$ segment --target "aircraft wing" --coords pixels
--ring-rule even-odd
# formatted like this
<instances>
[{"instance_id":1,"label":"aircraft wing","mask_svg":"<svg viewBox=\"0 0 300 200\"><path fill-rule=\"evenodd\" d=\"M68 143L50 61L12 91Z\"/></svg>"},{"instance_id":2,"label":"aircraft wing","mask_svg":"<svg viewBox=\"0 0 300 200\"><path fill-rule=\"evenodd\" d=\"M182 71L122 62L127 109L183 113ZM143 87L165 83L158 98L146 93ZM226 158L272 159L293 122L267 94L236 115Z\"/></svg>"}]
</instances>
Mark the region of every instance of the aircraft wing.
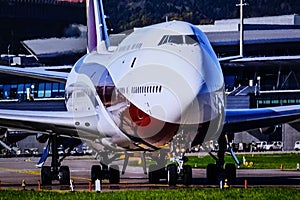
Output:
<instances>
[{"instance_id":1,"label":"aircraft wing","mask_svg":"<svg viewBox=\"0 0 300 200\"><path fill-rule=\"evenodd\" d=\"M224 132L236 132L249 130L257 128L263 128L285 123L290 123L300 121L300 105L294 105L290 106L282 106L265 108L249 109L225 109L225 117Z\"/></svg>"},{"instance_id":2,"label":"aircraft wing","mask_svg":"<svg viewBox=\"0 0 300 200\"><path fill-rule=\"evenodd\" d=\"M16 67L6 66L0 65L0 73L15 75L41 79L50 81L65 82L66 82L68 75L68 73L66 72L51 71L44 67L38 67L26 68ZM59 68L57 67L50 67L53 68ZM63 67L68 67L66 66L60 66Z\"/></svg>"},{"instance_id":3,"label":"aircraft wing","mask_svg":"<svg viewBox=\"0 0 300 200\"><path fill-rule=\"evenodd\" d=\"M96 113L90 112L84 112L74 115L74 112L62 111L34 111L12 110L8 110L0 109L0 127L22 130L27 130L46 133L61 133L67 136L78 136L78 131L89 132L95 132L95 127L91 124L97 124L97 118ZM229 132L236 132L272 126L284 123L300 122L300 105L294 105L292 106L282 106L266 108L250 109L226 109L225 112L224 131ZM92 125L87 127L82 125L88 122Z\"/></svg>"},{"instance_id":4,"label":"aircraft wing","mask_svg":"<svg viewBox=\"0 0 300 200\"><path fill-rule=\"evenodd\" d=\"M229 59L232 60L234 62L260 62L277 61L292 61L294 62L300 59L300 55L295 55L291 56L275 56L259 57L237 57L234 59Z\"/></svg>"},{"instance_id":5,"label":"aircraft wing","mask_svg":"<svg viewBox=\"0 0 300 200\"><path fill-rule=\"evenodd\" d=\"M295 67L293 68L298 69L297 67L299 66L300 62L300 55L294 55L290 56L276 56L256 57L244 57L233 59L228 59L222 58L218 60L222 63L223 67L228 66L234 66L251 67L255 67L255 68L259 67L263 68L268 67L276 67L280 68L282 66Z\"/></svg>"},{"instance_id":6,"label":"aircraft wing","mask_svg":"<svg viewBox=\"0 0 300 200\"><path fill-rule=\"evenodd\" d=\"M237 59L240 59L244 57L240 55L236 55L238 56L234 56L224 57L218 58L219 63L220 62L229 61Z\"/></svg>"},{"instance_id":7,"label":"aircraft wing","mask_svg":"<svg viewBox=\"0 0 300 200\"><path fill-rule=\"evenodd\" d=\"M96 119L97 121L96 113L92 112L86 112L76 113L75 116L73 112L63 111L32 111L14 110L10 110L0 109L0 127L19 130L27 130L31 132L43 133L47 134L56 133L63 136L78 137L79 131L85 133L93 133L96 129L94 125L97 124ZM84 125L88 122L89 126ZM91 134L88 135L92 136Z\"/></svg>"}]
</instances>

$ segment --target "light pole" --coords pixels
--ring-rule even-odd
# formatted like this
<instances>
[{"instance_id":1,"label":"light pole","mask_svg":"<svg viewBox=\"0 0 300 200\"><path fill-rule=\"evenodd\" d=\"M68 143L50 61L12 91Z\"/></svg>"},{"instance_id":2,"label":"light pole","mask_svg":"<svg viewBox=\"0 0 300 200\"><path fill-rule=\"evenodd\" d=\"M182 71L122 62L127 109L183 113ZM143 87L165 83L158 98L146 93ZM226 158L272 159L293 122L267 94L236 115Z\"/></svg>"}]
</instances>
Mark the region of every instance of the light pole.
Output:
<instances>
[{"instance_id":1,"label":"light pole","mask_svg":"<svg viewBox=\"0 0 300 200\"><path fill-rule=\"evenodd\" d=\"M244 38L244 30L243 26L244 24L243 9L244 6L248 5L248 3L245 3L244 0L240 0L240 4L236 4L236 6L240 6L240 56L243 56L243 52Z\"/></svg>"},{"instance_id":2,"label":"light pole","mask_svg":"<svg viewBox=\"0 0 300 200\"><path fill-rule=\"evenodd\" d=\"M10 67L10 43L8 46L8 64Z\"/></svg>"}]
</instances>

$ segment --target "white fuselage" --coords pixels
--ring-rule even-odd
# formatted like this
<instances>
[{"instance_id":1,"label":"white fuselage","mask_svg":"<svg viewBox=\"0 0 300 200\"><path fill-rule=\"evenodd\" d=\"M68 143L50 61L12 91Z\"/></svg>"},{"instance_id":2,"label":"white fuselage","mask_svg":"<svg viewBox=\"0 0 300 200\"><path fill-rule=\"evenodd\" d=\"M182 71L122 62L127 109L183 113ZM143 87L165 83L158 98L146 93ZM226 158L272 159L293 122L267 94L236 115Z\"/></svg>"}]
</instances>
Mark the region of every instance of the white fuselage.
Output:
<instances>
[{"instance_id":1,"label":"white fuselage","mask_svg":"<svg viewBox=\"0 0 300 200\"><path fill-rule=\"evenodd\" d=\"M224 86L223 75L217 58L205 35L197 28L189 23L173 21L142 28L135 31L122 41L115 51L104 54L92 53L87 55L77 62L69 76L66 88L66 101L68 110L76 112L89 111L99 113L97 130L99 134L98 136L104 145L109 144L124 148L131 149L143 147L152 148L164 145L171 141L178 131L184 131L191 134L193 138L189 138L190 142L199 143L212 139L217 139L221 131L224 109Z\"/></svg>"}]
</instances>

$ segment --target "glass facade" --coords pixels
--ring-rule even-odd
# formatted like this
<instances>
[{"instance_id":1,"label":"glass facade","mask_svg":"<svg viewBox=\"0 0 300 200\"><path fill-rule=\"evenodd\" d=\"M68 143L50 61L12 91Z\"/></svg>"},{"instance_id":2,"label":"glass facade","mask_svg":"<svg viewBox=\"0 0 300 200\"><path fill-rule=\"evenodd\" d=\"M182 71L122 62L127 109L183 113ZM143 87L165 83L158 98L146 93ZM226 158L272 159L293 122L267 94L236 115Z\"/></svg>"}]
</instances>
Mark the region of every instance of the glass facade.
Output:
<instances>
[{"instance_id":1,"label":"glass facade","mask_svg":"<svg viewBox=\"0 0 300 200\"><path fill-rule=\"evenodd\" d=\"M295 105L300 104L300 95L299 91L296 90L292 92L286 91L282 91L272 92L260 93L262 94L256 96L254 95L250 96L251 101L250 99L251 108L256 108L280 106L293 105Z\"/></svg>"},{"instance_id":2,"label":"glass facade","mask_svg":"<svg viewBox=\"0 0 300 200\"><path fill-rule=\"evenodd\" d=\"M28 78L27 82L21 81L17 83L0 83L0 100L11 100L15 99L22 100L27 100L29 94L31 98L37 99L35 98L55 98L64 97L65 89L65 83L55 82L40 81L36 80L28 81L29 80Z\"/></svg>"}]
</instances>

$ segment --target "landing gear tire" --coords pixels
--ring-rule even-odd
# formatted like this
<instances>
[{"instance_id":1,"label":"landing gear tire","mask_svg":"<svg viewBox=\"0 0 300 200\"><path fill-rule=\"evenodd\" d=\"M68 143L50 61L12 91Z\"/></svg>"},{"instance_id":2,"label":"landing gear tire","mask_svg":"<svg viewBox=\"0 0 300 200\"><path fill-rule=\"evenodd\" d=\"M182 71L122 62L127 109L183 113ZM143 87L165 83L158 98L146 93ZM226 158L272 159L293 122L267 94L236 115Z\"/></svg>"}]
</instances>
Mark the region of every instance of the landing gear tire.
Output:
<instances>
[{"instance_id":1,"label":"landing gear tire","mask_svg":"<svg viewBox=\"0 0 300 200\"><path fill-rule=\"evenodd\" d=\"M225 171L226 177L228 181L230 184L234 184L236 181L236 168L234 164L226 164L225 167Z\"/></svg>"},{"instance_id":2,"label":"landing gear tire","mask_svg":"<svg viewBox=\"0 0 300 200\"><path fill-rule=\"evenodd\" d=\"M171 164L167 166L167 177L168 185L171 186L175 186L177 182L177 166L175 164Z\"/></svg>"},{"instance_id":3,"label":"landing gear tire","mask_svg":"<svg viewBox=\"0 0 300 200\"><path fill-rule=\"evenodd\" d=\"M155 164L153 164L149 166L149 170L148 175L149 183L154 184L155 184L159 183L160 179L165 179L166 177L166 172L165 167L160 166Z\"/></svg>"},{"instance_id":4,"label":"landing gear tire","mask_svg":"<svg viewBox=\"0 0 300 200\"><path fill-rule=\"evenodd\" d=\"M207 180L208 184L216 184L218 180L218 169L216 164L208 164L207 167L206 172Z\"/></svg>"},{"instance_id":5,"label":"landing gear tire","mask_svg":"<svg viewBox=\"0 0 300 200\"><path fill-rule=\"evenodd\" d=\"M102 169L100 165L93 165L91 169L91 178L93 185L97 179L100 180L102 179Z\"/></svg>"},{"instance_id":6,"label":"landing gear tire","mask_svg":"<svg viewBox=\"0 0 300 200\"><path fill-rule=\"evenodd\" d=\"M184 165L183 168L183 184L187 186L192 184L192 169L190 165Z\"/></svg>"},{"instance_id":7,"label":"landing gear tire","mask_svg":"<svg viewBox=\"0 0 300 200\"><path fill-rule=\"evenodd\" d=\"M159 173L158 166L154 164L153 164L149 166L149 170L148 175L149 183L151 184L155 184L159 182Z\"/></svg>"},{"instance_id":8,"label":"landing gear tire","mask_svg":"<svg viewBox=\"0 0 300 200\"><path fill-rule=\"evenodd\" d=\"M60 185L69 185L70 183L70 171L68 166L61 166L59 170L59 179Z\"/></svg>"},{"instance_id":9,"label":"landing gear tire","mask_svg":"<svg viewBox=\"0 0 300 200\"><path fill-rule=\"evenodd\" d=\"M120 182L120 175L119 166L117 165L111 165L109 168L109 183L112 184L119 184Z\"/></svg>"},{"instance_id":10,"label":"landing gear tire","mask_svg":"<svg viewBox=\"0 0 300 200\"><path fill-rule=\"evenodd\" d=\"M43 166L41 170L41 184L44 185L52 185L52 180L51 167L49 166Z\"/></svg>"}]
</instances>

